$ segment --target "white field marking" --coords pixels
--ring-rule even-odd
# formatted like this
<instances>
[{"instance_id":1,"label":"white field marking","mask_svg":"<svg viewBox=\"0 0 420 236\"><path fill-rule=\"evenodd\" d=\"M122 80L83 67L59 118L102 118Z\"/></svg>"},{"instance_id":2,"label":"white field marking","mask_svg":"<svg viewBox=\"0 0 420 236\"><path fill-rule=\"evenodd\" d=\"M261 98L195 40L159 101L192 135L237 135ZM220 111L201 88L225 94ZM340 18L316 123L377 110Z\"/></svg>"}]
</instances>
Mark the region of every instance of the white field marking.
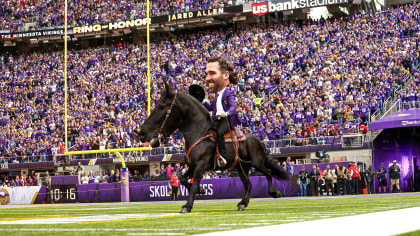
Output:
<instances>
[{"instance_id":1,"label":"white field marking","mask_svg":"<svg viewBox=\"0 0 420 236\"><path fill-rule=\"evenodd\" d=\"M274 214L273 213L261 214L249 214L243 213L245 214L229 214L229 216L239 216L243 217L250 216L259 216L274 215ZM207 215L206 217L219 217L223 215L221 214L215 214L211 215ZM276 214L275 215L277 215L282 214L280 213ZM223 216L225 216L224 214Z\"/></svg>"},{"instance_id":2,"label":"white field marking","mask_svg":"<svg viewBox=\"0 0 420 236\"><path fill-rule=\"evenodd\" d=\"M279 219L275 220L258 220L258 222L280 222L287 221L292 222L290 221L295 221L297 220L287 219Z\"/></svg>"},{"instance_id":3,"label":"white field marking","mask_svg":"<svg viewBox=\"0 0 420 236\"><path fill-rule=\"evenodd\" d=\"M316 217L312 216L289 216L291 217L286 217L284 218L291 219L299 219L304 218L311 219Z\"/></svg>"},{"instance_id":4,"label":"white field marking","mask_svg":"<svg viewBox=\"0 0 420 236\"><path fill-rule=\"evenodd\" d=\"M220 227L218 228L169 228L155 229L157 228L149 229L143 228L137 229L133 228L121 229L106 229L100 228L74 229L62 229L58 228L54 229L37 228L31 229L24 229L20 228L14 229L4 229L0 228L0 232L4 231L7 232L9 231L14 232L95 232L99 231L110 232L116 231L114 232L135 232L139 231L144 232L154 232L175 231L200 231L221 230L229 230L233 228L227 227Z\"/></svg>"},{"instance_id":5,"label":"white field marking","mask_svg":"<svg viewBox=\"0 0 420 236\"><path fill-rule=\"evenodd\" d=\"M11 225L34 224L38 225L41 224L64 224L77 223L92 222L100 220L100 221L115 220L120 220L134 218L162 217L166 216L170 216L179 215L179 213L155 214L149 214L117 214L93 215L83 216L67 217L63 217L51 218L48 215L48 219L43 218L39 218L33 219L35 217L29 218L25 218L11 219L9 220L5 219L0 221L0 225Z\"/></svg>"},{"instance_id":6,"label":"white field marking","mask_svg":"<svg viewBox=\"0 0 420 236\"><path fill-rule=\"evenodd\" d=\"M146 235L185 235L185 233L128 233L127 235L129 236Z\"/></svg>"},{"instance_id":7,"label":"white field marking","mask_svg":"<svg viewBox=\"0 0 420 236\"><path fill-rule=\"evenodd\" d=\"M318 215L343 215L343 212L327 212L325 213L313 213L311 214L315 216Z\"/></svg>"},{"instance_id":8,"label":"white field marking","mask_svg":"<svg viewBox=\"0 0 420 236\"><path fill-rule=\"evenodd\" d=\"M110 207L112 208L80 208L70 209L72 210L68 209L64 209L65 212L65 210L74 211L83 211L100 210L110 210L117 209L115 210L120 209L135 209L137 208L129 207L114 207L116 208ZM63 211L63 209L50 209L47 211Z\"/></svg>"},{"instance_id":9,"label":"white field marking","mask_svg":"<svg viewBox=\"0 0 420 236\"><path fill-rule=\"evenodd\" d=\"M271 223L234 223L226 224L228 223L223 223L218 225L223 226L238 226L243 225L248 226L252 226L267 225L271 225Z\"/></svg>"},{"instance_id":10,"label":"white field marking","mask_svg":"<svg viewBox=\"0 0 420 236\"><path fill-rule=\"evenodd\" d=\"M300 222L304 220L299 220L285 219L279 219L281 220L277 220L275 221L282 222Z\"/></svg>"},{"instance_id":11,"label":"white field marking","mask_svg":"<svg viewBox=\"0 0 420 236\"><path fill-rule=\"evenodd\" d=\"M319 228L320 225L329 225L329 232L340 232L340 236L355 236L354 230L342 230L349 227L349 225L357 225L357 231L362 233L364 235L382 235L380 236L396 235L420 230L420 225L417 217L412 217L417 215L420 211L420 207L413 207L402 209L379 212L357 215L307 221L259 227L218 232L203 234L201 235L213 236L211 235L223 236L240 235L244 234L249 235L255 234L262 235L267 235L273 232L282 232L282 234L289 234L306 236L314 233L314 229ZM385 225L393 227L382 227Z\"/></svg>"}]
</instances>

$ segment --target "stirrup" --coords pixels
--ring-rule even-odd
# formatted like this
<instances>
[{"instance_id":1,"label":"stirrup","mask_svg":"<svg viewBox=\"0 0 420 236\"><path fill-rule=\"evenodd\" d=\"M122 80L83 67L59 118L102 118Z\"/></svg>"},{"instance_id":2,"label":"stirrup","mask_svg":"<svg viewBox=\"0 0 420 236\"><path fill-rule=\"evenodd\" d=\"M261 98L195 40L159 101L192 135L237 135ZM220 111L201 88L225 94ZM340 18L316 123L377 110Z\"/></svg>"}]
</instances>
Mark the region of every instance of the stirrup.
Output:
<instances>
[{"instance_id":1,"label":"stirrup","mask_svg":"<svg viewBox=\"0 0 420 236\"><path fill-rule=\"evenodd\" d=\"M227 162L225 158L222 158L224 157L220 155L219 159L217 161L218 166L222 168L227 164Z\"/></svg>"}]
</instances>

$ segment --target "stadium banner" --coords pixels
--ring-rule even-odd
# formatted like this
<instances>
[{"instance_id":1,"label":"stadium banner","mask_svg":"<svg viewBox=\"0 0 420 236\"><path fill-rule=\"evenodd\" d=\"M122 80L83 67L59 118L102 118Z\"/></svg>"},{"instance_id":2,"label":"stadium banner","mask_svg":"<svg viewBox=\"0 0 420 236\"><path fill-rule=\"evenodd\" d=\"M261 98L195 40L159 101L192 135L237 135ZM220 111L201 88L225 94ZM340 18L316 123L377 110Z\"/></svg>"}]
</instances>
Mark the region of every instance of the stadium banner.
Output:
<instances>
[{"instance_id":1,"label":"stadium banner","mask_svg":"<svg viewBox=\"0 0 420 236\"><path fill-rule=\"evenodd\" d=\"M206 17L224 15L243 12L243 5L238 6L224 7L211 9L167 15L154 17L149 19L149 24L165 23L180 20L185 20ZM147 24L147 18L139 18L137 19L127 20L111 22L104 24L84 25L71 28L68 29L68 35L78 35L88 33L98 33L106 31L122 30L135 27L145 27ZM53 36L64 36L64 28L58 29L42 30L22 32L16 32L0 31L0 40L8 40L24 38L37 38Z\"/></svg>"},{"instance_id":2,"label":"stadium banner","mask_svg":"<svg viewBox=\"0 0 420 236\"><path fill-rule=\"evenodd\" d=\"M1 188L0 191L0 202L5 205L10 204L16 205L19 204L34 204L41 189L41 186L24 186L20 187L9 187Z\"/></svg>"},{"instance_id":3,"label":"stadium banner","mask_svg":"<svg viewBox=\"0 0 420 236\"><path fill-rule=\"evenodd\" d=\"M147 24L147 18L137 18L139 19L127 20L119 21L115 22L111 22L104 24L87 25L83 26L73 27L72 31L69 32L69 34L78 35L78 34L91 33L97 33L102 31L106 31L121 30L130 28L135 27L146 26ZM150 23L152 19L149 19L149 24Z\"/></svg>"},{"instance_id":4,"label":"stadium banner","mask_svg":"<svg viewBox=\"0 0 420 236\"><path fill-rule=\"evenodd\" d=\"M189 12L179 13L162 16L154 17L152 19L152 24L157 23L164 23L177 21L182 20L186 20L204 17L208 17L222 15L226 15L234 13L242 13L243 11L243 5L237 5L239 6L234 6L217 8L204 10Z\"/></svg>"},{"instance_id":5,"label":"stadium banner","mask_svg":"<svg viewBox=\"0 0 420 236\"><path fill-rule=\"evenodd\" d=\"M239 177L234 178L216 179L206 179L201 181L200 185L206 193L197 195L196 199L215 199L240 198L244 193L244 187ZM147 181L143 182L130 182L130 201L167 201L171 200L172 189L170 185L169 181ZM106 184L92 184L78 185L77 189L78 193L78 201L82 203L93 202L117 202L121 201L121 194L120 183L110 183ZM251 197L270 197L268 193L268 184L265 176L254 176L249 178L253 187L251 193ZM273 183L280 191L283 196L297 196L298 189L292 187L292 181L279 181L273 178ZM188 190L182 185L179 186L179 200L186 200L188 197Z\"/></svg>"},{"instance_id":6,"label":"stadium banner","mask_svg":"<svg viewBox=\"0 0 420 236\"><path fill-rule=\"evenodd\" d=\"M370 124L370 130L387 129L393 128L408 127L413 127L420 126L420 109L409 109L411 110L406 110L400 111L391 115L387 116L375 121Z\"/></svg>"},{"instance_id":7,"label":"stadium banner","mask_svg":"<svg viewBox=\"0 0 420 236\"><path fill-rule=\"evenodd\" d=\"M64 29L54 29L50 30L38 30L34 31L18 32L4 32L0 33L0 40L7 40L25 38L36 38L54 36L63 36L64 34Z\"/></svg>"},{"instance_id":8,"label":"stadium banner","mask_svg":"<svg viewBox=\"0 0 420 236\"><path fill-rule=\"evenodd\" d=\"M275 12L290 10L307 8L311 8L323 6L348 3L348 0L274 0L270 2L252 4L252 14L258 16L262 16L268 13Z\"/></svg>"}]
</instances>

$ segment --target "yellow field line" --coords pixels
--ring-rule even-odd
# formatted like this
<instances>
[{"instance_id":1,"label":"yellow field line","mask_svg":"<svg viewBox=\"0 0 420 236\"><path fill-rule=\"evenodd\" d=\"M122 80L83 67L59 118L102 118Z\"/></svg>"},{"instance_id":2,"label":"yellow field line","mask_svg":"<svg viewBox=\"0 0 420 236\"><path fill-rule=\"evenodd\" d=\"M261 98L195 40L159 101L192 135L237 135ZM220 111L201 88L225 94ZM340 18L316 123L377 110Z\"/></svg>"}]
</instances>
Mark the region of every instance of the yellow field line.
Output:
<instances>
[{"instance_id":1,"label":"yellow field line","mask_svg":"<svg viewBox=\"0 0 420 236\"><path fill-rule=\"evenodd\" d=\"M0 219L0 221L6 221L23 220L27 220L44 219L61 218L65 218L81 216L91 215L89 214L75 214L73 215L57 216L52 216L36 217L32 217L16 218L12 218Z\"/></svg>"},{"instance_id":2,"label":"yellow field line","mask_svg":"<svg viewBox=\"0 0 420 236\"><path fill-rule=\"evenodd\" d=\"M140 218L130 218L126 219L110 220L101 221L85 222L79 224L91 224L102 223L117 222L126 221L139 220L154 219L163 218L167 218L183 216L190 216L203 215L216 214L221 212L210 212L206 213L200 213L184 214L165 216L144 217Z\"/></svg>"}]
</instances>

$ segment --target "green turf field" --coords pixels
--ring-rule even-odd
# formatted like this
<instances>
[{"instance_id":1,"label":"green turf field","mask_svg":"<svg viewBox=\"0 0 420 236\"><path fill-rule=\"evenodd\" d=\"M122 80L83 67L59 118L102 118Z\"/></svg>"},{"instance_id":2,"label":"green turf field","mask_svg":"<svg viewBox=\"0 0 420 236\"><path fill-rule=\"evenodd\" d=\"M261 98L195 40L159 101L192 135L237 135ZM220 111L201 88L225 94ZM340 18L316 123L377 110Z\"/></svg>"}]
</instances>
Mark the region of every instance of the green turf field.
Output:
<instances>
[{"instance_id":1,"label":"green turf field","mask_svg":"<svg viewBox=\"0 0 420 236\"><path fill-rule=\"evenodd\" d=\"M365 197L349 198L345 197L328 199L306 198L292 198L292 200L273 200L252 199L247 209L241 213L236 210L236 205L239 200L229 200L229 202L215 201L197 201L191 214L178 214L184 202L161 202L154 204L148 203L118 204L83 204L83 206L71 205L44 205L37 207L0 207L0 229L16 229L23 230L34 229L34 231L24 231L12 232L11 235L143 235L151 234L160 235L185 235L251 227L287 223L361 214L420 206L420 195L404 196L395 194L387 197ZM58 229L64 232L44 232L49 229ZM5 232L0 232L3 235L10 235ZM67 231L63 229L71 229L75 231ZM415 233L406 235L416 235ZM110 230L115 232L105 231Z\"/></svg>"}]
</instances>

